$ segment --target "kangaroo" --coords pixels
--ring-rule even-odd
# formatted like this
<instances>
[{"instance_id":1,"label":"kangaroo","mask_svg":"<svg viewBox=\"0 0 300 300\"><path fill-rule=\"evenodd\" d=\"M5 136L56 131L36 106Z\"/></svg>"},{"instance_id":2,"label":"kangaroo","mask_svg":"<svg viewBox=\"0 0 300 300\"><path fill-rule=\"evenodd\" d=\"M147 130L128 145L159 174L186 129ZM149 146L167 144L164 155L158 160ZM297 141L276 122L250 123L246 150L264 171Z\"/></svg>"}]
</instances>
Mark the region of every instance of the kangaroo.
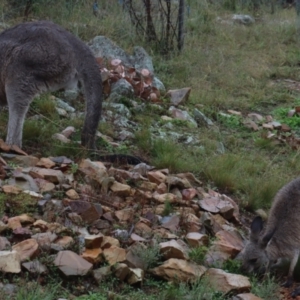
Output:
<instances>
[{"instance_id":1,"label":"kangaroo","mask_svg":"<svg viewBox=\"0 0 300 300\"><path fill-rule=\"evenodd\" d=\"M101 114L102 104L102 81L99 67L93 54L87 45L75 36L58 25L48 21L39 21L35 22L26 22L6 30L0 33L0 105L7 104L9 114L8 127L6 141L7 145L16 145L22 148L22 135L24 120L30 104L35 96L46 91L55 91L61 89L69 89L76 88L79 80L83 85L86 102L86 111L84 124L81 137L82 145L90 149L95 149L95 135Z\"/></svg>"},{"instance_id":2,"label":"kangaroo","mask_svg":"<svg viewBox=\"0 0 300 300\"><path fill-rule=\"evenodd\" d=\"M293 272L298 260L300 251L300 224L299 220L300 216L300 177L287 184L279 190L274 199L265 228L261 217L255 217L250 228L250 240L241 253L242 265L243 269L249 273L254 272L260 273L269 271L270 267L274 267L283 259L288 259L290 263L287 281L282 285L286 287L292 286L293 280ZM300 294L300 286L292 292L293 298Z\"/></svg>"}]
</instances>

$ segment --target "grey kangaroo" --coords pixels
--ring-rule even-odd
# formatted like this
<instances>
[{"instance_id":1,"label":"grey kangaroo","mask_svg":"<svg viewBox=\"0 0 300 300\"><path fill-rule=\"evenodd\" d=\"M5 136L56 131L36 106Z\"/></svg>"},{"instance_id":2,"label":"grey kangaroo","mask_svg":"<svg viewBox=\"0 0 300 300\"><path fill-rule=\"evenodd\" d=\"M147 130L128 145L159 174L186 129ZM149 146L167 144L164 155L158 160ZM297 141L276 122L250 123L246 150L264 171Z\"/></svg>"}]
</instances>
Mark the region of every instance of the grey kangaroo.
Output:
<instances>
[{"instance_id":1,"label":"grey kangaroo","mask_svg":"<svg viewBox=\"0 0 300 300\"><path fill-rule=\"evenodd\" d=\"M251 225L251 229L250 240L241 253L241 257L243 264L243 269L249 273L254 272L261 273L266 272L273 267L283 259L288 259L290 263L289 271L287 281L282 285L288 287L292 285L293 281L293 272L298 260L300 251L300 177L289 183L279 190L274 199L265 228L264 229L262 217L255 217ZM300 286L292 292L292 296L295 297L300 294Z\"/></svg>"},{"instance_id":2,"label":"grey kangaroo","mask_svg":"<svg viewBox=\"0 0 300 300\"><path fill-rule=\"evenodd\" d=\"M22 147L22 135L24 120L30 104L34 97L39 94L48 91L55 91L61 89L69 89L77 87L78 80L83 84L86 101L86 113L81 138L82 145L90 149L95 149L95 135L101 114L102 104L102 83L100 70L95 58L87 45L79 39L61 27L49 21L40 21L23 23L4 31L0 35L0 105L8 104L9 113L8 130L6 140L7 144Z\"/></svg>"}]
</instances>

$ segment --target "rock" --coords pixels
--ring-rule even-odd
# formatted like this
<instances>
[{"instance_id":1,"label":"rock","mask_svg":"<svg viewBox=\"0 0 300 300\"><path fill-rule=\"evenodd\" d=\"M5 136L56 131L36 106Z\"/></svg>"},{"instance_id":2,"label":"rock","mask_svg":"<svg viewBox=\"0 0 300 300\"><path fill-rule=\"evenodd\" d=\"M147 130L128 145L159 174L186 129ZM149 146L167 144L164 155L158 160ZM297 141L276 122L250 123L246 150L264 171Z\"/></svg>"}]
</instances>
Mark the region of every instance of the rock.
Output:
<instances>
[{"instance_id":1,"label":"rock","mask_svg":"<svg viewBox=\"0 0 300 300\"><path fill-rule=\"evenodd\" d=\"M211 268L210 267L205 274L205 278L207 279L209 283L214 289L223 293L228 293L232 291L238 292L239 293L246 292L250 290L251 286L249 279L247 277L240 275L228 273L220 269Z\"/></svg>"},{"instance_id":2,"label":"rock","mask_svg":"<svg viewBox=\"0 0 300 300\"><path fill-rule=\"evenodd\" d=\"M88 176L92 179L96 181L101 184L104 179L108 177L108 174L106 168L102 163L98 162L93 162L89 159L84 159L80 162L79 166L79 170L83 173Z\"/></svg>"},{"instance_id":3,"label":"rock","mask_svg":"<svg viewBox=\"0 0 300 300\"><path fill-rule=\"evenodd\" d=\"M65 128L61 133L63 135L67 138L69 138L75 131L75 127L71 126L69 126Z\"/></svg>"},{"instance_id":4,"label":"rock","mask_svg":"<svg viewBox=\"0 0 300 300\"><path fill-rule=\"evenodd\" d=\"M60 251L57 255L54 261L54 264L67 276L76 275L74 276L81 275L85 275L92 269L93 265L75 253L71 251L67 250L63 251Z\"/></svg>"},{"instance_id":5,"label":"rock","mask_svg":"<svg viewBox=\"0 0 300 300\"><path fill-rule=\"evenodd\" d=\"M164 242L159 244L160 248L160 252L161 252L163 256L166 260L171 258L182 259L188 260L189 258L188 252L175 240L171 240L171 241Z\"/></svg>"},{"instance_id":6,"label":"rock","mask_svg":"<svg viewBox=\"0 0 300 300\"><path fill-rule=\"evenodd\" d=\"M120 281L124 281L130 272L129 268L126 264L122 263L119 263L113 266L112 267L115 275Z\"/></svg>"},{"instance_id":7,"label":"rock","mask_svg":"<svg viewBox=\"0 0 300 300\"><path fill-rule=\"evenodd\" d=\"M47 267L42 264L37 260L33 260L35 261L31 261L22 263L22 265L25 269L31 273L38 274L42 274L48 272Z\"/></svg>"},{"instance_id":8,"label":"rock","mask_svg":"<svg viewBox=\"0 0 300 300\"><path fill-rule=\"evenodd\" d=\"M183 89L170 90L167 92L166 97L169 97L172 105L177 106L183 104L188 100L191 89L192 88L181 88Z\"/></svg>"},{"instance_id":9,"label":"rock","mask_svg":"<svg viewBox=\"0 0 300 300\"><path fill-rule=\"evenodd\" d=\"M7 238L5 237L0 236L0 251L6 250L10 250L8 249L12 246L11 245Z\"/></svg>"},{"instance_id":10,"label":"rock","mask_svg":"<svg viewBox=\"0 0 300 300\"><path fill-rule=\"evenodd\" d=\"M18 273L21 271L20 260L20 256L18 252L14 250L10 251L0 251L0 268L1 272L10 273Z\"/></svg>"},{"instance_id":11,"label":"rock","mask_svg":"<svg viewBox=\"0 0 300 300\"><path fill-rule=\"evenodd\" d=\"M16 164L17 165L25 168L28 167L32 167L36 166L36 165L39 160L39 158L32 156L28 156L9 154L5 154L7 155L2 154L6 161L9 161Z\"/></svg>"},{"instance_id":12,"label":"rock","mask_svg":"<svg viewBox=\"0 0 300 300\"><path fill-rule=\"evenodd\" d=\"M157 88L160 92L161 94L165 94L166 90L165 86L164 85L158 78L154 76L153 80L152 85Z\"/></svg>"},{"instance_id":13,"label":"rock","mask_svg":"<svg viewBox=\"0 0 300 300\"><path fill-rule=\"evenodd\" d=\"M81 256L83 258L92 264L96 264L102 262L103 258L102 257L102 253L103 253L102 249L98 248L93 248L95 249L85 249Z\"/></svg>"},{"instance_id":14,"label":"rock","mask_svg":"<svg viewBox=\"0 0 300 300\"><path fill-rule=\"evenodd\" d=\"M103 212L101 206L96 203L96 204L91 203L91 202L77 200L75 201L71 201L69 204L73 212L74 212L81 216L82 220L87 223L90 224L97 220L102 216Z\"/></svg>"},{"instance_id":15,"label":"rock","mask_svg":"<svg viewBox=\"0 0 300 300\"><path fill-rule=\"evenodd\" d=\"M71 189L66 192L67 197L73 200L78 200L80 198L78 194L74 189Z\"/></svg>"},{"instance_id":16,"label":"rock","mask_svg":"<svg viewBox=\"0 0 300 300\"><path fill-rule=\"evenodd\" d=\"M144 271L142 269L136 268L129 268L129 273L127 277L127 283L131 285L142 282L144 278Z\"/></svg>"},{"instance_id":17,"label":"rock","mask_svg":"<svg viewBox=\"0 0 300 300\"><path fill-rule=\"evenodd\" d=\"M238 300L263 300L262 298L258 297L251 293L242 293L244 294L239 294L235 296L235 299Z\"/></svg>"},{"instance_id":18,"label":"rock","mask_svg":"<svg viewBox=\"0 0 300 300\"><path fill-rule=\"evenodd\" d=\"M179 224L180 220L179 216L176 215L172 215L168 220L165 221L167 222L163 222L161 226L164 228L168 229L172 232L177 232L179 228Z\"/></svg>"},{"instance_id":19,"label":"rock","mask_svg":"<svg viewBox=\"0 0 300 300\"><path fill-rule=\"evenodd\" d=\"M4 185L1 187L4 193L7 194L14 194L16 195L21 193L22 191L23 190L19 187L10 185Z\"/></svg>"},{"instance_id":20,"label":"rock","mask_svg":"<svg viewBox=\"0 0 300 300\"><path fill-rule=\"evenodd\" d=\"M106 261L111 265L113 265L119 262L121 262L125 261L126 257L126 253L125 249L116 246L112 246L109 248L107 248L103 250L103 255Z\"/></svg>"},{"instance_id":21,"label":"rock","mask_svg":"<svg viewBox=\"0 0 300 300\"><path fill-rule=\"evenodd\" d=\"M38 253L39 247L39 245L35 239L31 238L23 241L12 246L12 249L18 253L19 254L19 258L21 262L34 258Z\"/></svg>"},{"instance_id":22,"label":"rock","mask_svg":"<svg viewBox=\"0 0 300 300\"><path fill-rule=\"evenodd\" d=\"M212 126L214 125L213 122L200 111L196 108L194 108L193 116L199 126L200 125Z\"/></svg>"},{"instance_id":23,"label":"rock","mask_svg":"<svg viewBox=\"0 0 300 300\"><path fill-rule=\"evenodd\" d=\"M53 191L55 189L55 185L53 183L49 182L46 180L40 178L36 178L35 181L38 187L40 192L42 193L49 192Z\"/></svg>"},{"instance_id":24,"label":"rock","mask_svg":"<svg viewBox=\"0 0 300 300\"><path fill-rule=\"evenodd\" d=\"M56 165L51 159L47 158L42 158L37 162L36 166L38 167L50 169L54 167Z\"/></svg>"},{"instance_id":25,"label":"rock","mask_svg":"<svg viewBox=\"0 0 300 300\"><path fill-rule=\"evenodd\" d=\"M206 267L184 260L171 258L163 263L163 264L149 271L154 275L160 277L168 281L174 281L178 283L183 282L190 282L195 281L203 276L206 271Z\"/></svg>"},{"instance_id":26,"label":"rock","mask_svg":"<svg viewBox=\"0 0 300 300\"><path fill-rule=\"evenodd\" d=\"M120 243L119 240L109 236L104 236L103 239L101 246L101 249L105 249L109 248L113 246L120 247Z\"/></svg>"},{"instance_id":27,"label":"rock","mask_svg":"<svg viewBox=\"0 0 300 300\"><path fill-rule=\"evenodd\" d=\"M22 227L19 217L11 217L13 218L9 218L7 224L8 228L12 229L13 230L17 229L18 228Z\"/></svg>"},{"instance_id":28,"label":"rock","mask_svg":"<svg viewBox=\"0 0 300 300\"><path fill-rule=\"evenodd\" d=\"M166 180L166 183L170 186L179 188L183 189L192 188L192 187L189 181L185 178L180 178L176 176L168 176Z\"/></svg>"},{"instance_id":29,"label":"rock","mask_svg":"<svg viewBox=\"0 0 300 300\"><path fill-rule=\"evenodd\" d=\"M88 235L84 236L85 243L85 247L89 249L98 248L100 248L103 241L104 237L102 234L98 234L96 235Z\"/></svg>"},{"instance_id":30,"label":"rock","mask_svg":"<svg viewBox=\"0 0 300 300\"><path fill-rule=\"evenodd\" d=\"M117 217L119 221L124 222L124 221L128 221L132 220L132 219L134 215L134 210L132 208L129 208L121 210L115 212L115 216Z\"/></svg>"},{"instance_id":31,"label":"rock","mask_svg":"<svg viewBox=\"0 0 300 300\"><path fill-rule=\"evenodd\" d=\"M126 197L130 195L131 189L132 188L128 185L120 183L119 182L115 181L110 188L115 194L122 197Z\"/></svg>"},{"instance_id":32,"label":"rock","mask_svg":"<svg viewBox=\"0 0 300 300\"><path fill-rule=\"evenodd\" d=\"M60 238L59 237L56 241L55 239L54 245L55 244L63 248L63 249L67 249L68 248L74 244L74 239L70 236L64 236Z\"/></svg>"},{"instance_id":33,"label":"rock","mask_svg":"<svg viewBox=\"0 0 300 300\"><path fill-rule=\"evenodd\" d=\"M38 233L34 235L32 235L32 238L36 240L38 244L41 248L41 249L45 250L49 250L51 246L51 243L57 239L57 235L54 233L48 232L44 232L46 233Z\"/></svg>"},{"instance_id":34,"label":"rock","mask_svg":"<svg viewBox=\"0 0 300 300\"><path fill-rule=\"evenodd\" d=\"M116 104L123 98L121 97L133 98L134 94L134 90L133 87L126 79L122 78L120 79L112 85L111 93L108 99L112 101L109 104L110 107L111 105L112 104ZM124 116L128 118L130 118L131 114L129 110L127 108L127 111ZM125 105L121 104L119 105L123 105L124 106Z\"/></svg>"},{"instance_id":35,"label":"rock","mask_svg":"<svg viewBox=\"0 0 300 300\"><path fill-rule=\"evenodd\" d=\"M139 187L140 189L149 190L147 191L152 191L157 189L157 184L153 182L144 181L144 183L143 181Z\"/></svg>"},{"instance_id":36,"label":"rock","mask_svg":"<svg viewBox=\"0 0 300 300\"><path fill-rule=\"evenodd\" d=\"M138 235L134 233L132 233L130 237L134 242L144 242L147 240ZM1 238L0 240L0 246L1 244ZM0 249L1 251L1 247Z\"/></svg>"},{"instance_id":37,"label":"rock","mask_svg":"<svg viewBox=\"0 0 300 300\"><path fill-rule=\"evenodd\" d=\"M190 188L188 189L184 189L181 191L183 199L186 200L191 200L196 196L197 192L195 188Z\"/></svg>"},{"instance_id":38,"label":"rock","mask_svg":"<svg viewBox=\"0 0 300 300\"><path fill-rule=\"evenodd\" d=\"M137 268L146 269L147 267L145 263L147 263L140 257L140 253L144 251L146 247L142 244L140 243L136 243L131 246L126 255L126 259L125 263L131 268Z\"/></svg>"},{"instance_id":39,"label":"rock","mask_svg":"<svg viewBox=\"0 0 300 300\"><path fill-rule=\"evenodd\" d=\"M234 208L232 204L228 201L222 200L218 198L214 197L208 197L206 198L198 201L199 206L204 210L205 210L212 213L220 213L222 214L224 218L229 219L233 216L234 212Z\"/></svg>"},{"instance_id":40,"label":"rock","mask_svg":"<svg viewBox=\"0 0 300 300\"><path fill-rule=\"evenodd\" d=\"M176 195L172 194L173 193L168 193L162 194L154 193L153 195L153 199L160 203L164 203L167 202L171 203L175 203L177 202L177 198Z\"/></svg>"},{"instance_id":41,"label":"rock","mask_svg":"<svg viewBox=\"0 0 300 300\"><path fill-rule=\"evenodd\" d=\"M200 232L190 232L186 235L185 239L186 239L189 246L193 248L195 248L203 246L207 246L209 241L207 235L199 233Z\"/></svg>"},{"instance_id":42,"label":"rock","mask_svg":"<svg viewBox=\"0 0 300 300\"><path fill-rule=\"evenodd\" d=\"M60 170L56 170L50 169L41 168L33 167L29 172L29 174L34 178L39 178L44 179L51 182L55 184L62 183L63 183L64 179L64 175L63 174Z\"/></svg>"},{"instance_id":43,"label":"rock","mask_svg":"<svg viewBox=\"0 0 300 300\"><path fill-rule=\"evenodd\" d=\"M239 24L246 25L250 25L254 23L255 23L255 19L251 16L250 15L234 14L232 17L233 22Z\"/></svg>"},{"instance_id":44,"label":"rock","mask_svg":"<svg viewBox=\"0 0 300 300\"><path fill-rule=\"evenodd\" d=\"M97 269L93 270L93 276L97 283L99 284L106 279L112 274L111 266L107 266Z\"/></svg>"},{"instance_id":45,"label":"rock","mask_svg":"<svg viewBox=\"0 0 300 300\"><path fill-rule=\"evenodd\" d=\"M18 287L16 285L12 284L5 284L4 286L0 288L3 293L7 296L11 297L15 295L18 290Z\"/></svg>"},{"instance_id":46,"label":"rock","mask_svg":"<svg viewBox=\"0 0 300 300\"><path fill-rule=\"evenodd\" d=\"M174 107L175 106L171 106L169 109L169 113L170 112L172 117L180 120L189 122L191 127L196 128L198 127L197 122L191 117L187 111L184 111Z\"/></svg>"},{"instance_id":47,"label":"rock","mask_svg":"<svg viewBox=\"0 0 300 300\"><path fill-rule=\"evenodd\" d=\"M162 172L158 171L152 171L148 172L148 178L150 182L153 182L157 184L158 185L166 181L166 174L165 176Z\"/></svg>"},{"instance_id":48,"label":"rock","mask_svg":"<svg viewBox=\"0 0 300 300\"><path fill-rule=\"evenodd\" d=\"M69 143L72 141L64 136L66 135L64 135L60 133L56 133L52 135L52 138L59 141L63 143ZM57 108L58 114L62 116L66 116L67 114L66 112L62 110Z\"/></svg>"},{"instance_id":49,"label":"rock","mask_svg":"<svg viewBox=\"0 0 300 300\"><path fill-rule=\"evenodd\" d=\"M75 111L76 110L67 103L61 99L56 97L55 99L56 101L56 105L60 108L64 110L69 113L74 113Z\"/></svg>"}]
</instances>

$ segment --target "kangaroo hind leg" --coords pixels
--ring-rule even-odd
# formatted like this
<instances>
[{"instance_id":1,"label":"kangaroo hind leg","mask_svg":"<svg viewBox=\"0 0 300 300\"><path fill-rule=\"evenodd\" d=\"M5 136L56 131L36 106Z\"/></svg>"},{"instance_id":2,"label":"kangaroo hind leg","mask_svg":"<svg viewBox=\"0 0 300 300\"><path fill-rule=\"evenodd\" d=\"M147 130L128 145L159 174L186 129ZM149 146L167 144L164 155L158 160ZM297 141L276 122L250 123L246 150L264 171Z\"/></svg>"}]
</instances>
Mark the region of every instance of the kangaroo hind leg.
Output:
<instances>
[{"instance_id":1,"label":"kangaroo hind leg","mask_svg":"<svg viewBox=\"0 0 300 300\"><path fill-rule=\"evenodd\" d=\"M36 91L32 89L28 86L23 86L17 82L12 83L14 84L10 84L5 87L9 113L8 129L7 132L6 143L9 145L15 145L21 148L22 147L22 143L23 127L26 114L29 108L29 106L33 98L36 93Z\"/></svg>"}]
</instances>

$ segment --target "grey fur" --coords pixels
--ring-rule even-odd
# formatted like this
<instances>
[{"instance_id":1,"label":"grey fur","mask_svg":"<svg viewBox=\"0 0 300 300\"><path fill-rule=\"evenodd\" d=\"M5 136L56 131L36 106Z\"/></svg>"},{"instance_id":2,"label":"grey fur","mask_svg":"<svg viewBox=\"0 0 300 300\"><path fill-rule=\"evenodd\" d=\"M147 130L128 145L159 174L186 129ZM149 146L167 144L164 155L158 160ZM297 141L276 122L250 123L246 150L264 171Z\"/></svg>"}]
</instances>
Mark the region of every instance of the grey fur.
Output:
<instances>
[{"instance_id":1,"label":"grey fur","mask_svg":"<svg viewBox=\"0 0 300 300\"><path fill-rule=\"evenodd\" d=\"M86 100L86 115L81 138L82 144L88 148L95 148L95 135L101 114L102 104L102 83L100 70L95 58L87 45L79 39L61 27L49 21L33 22L23 23L4 31L0 35L0 105L8 104L9 114L8 131L6 141L9 145L16 145L22 148L22 135L24 120L30 104L34 97L39 94L48 91L53 91L65 88L73 88L77 86L78 81L83 83Z\"/></svg>"},{"instance_id":2,"label":"grey fur","mask_svg":"<svg viewBox=\"0 0 300 300\"><path fill-rule=\"evenodd\" d=\"M288 286L292 283L294 269L299 257L300 249L300 177L289 183L279 190L274 199L265 228L263 228L263 223L261 217L256 217L251 224L251 229L250 240L243 250L241 254L244 269L249 273L254 272L265 272L277 262L283 259L288 259L290 262L288 280L285 285Z\"/></svg>"}]
</instances>

